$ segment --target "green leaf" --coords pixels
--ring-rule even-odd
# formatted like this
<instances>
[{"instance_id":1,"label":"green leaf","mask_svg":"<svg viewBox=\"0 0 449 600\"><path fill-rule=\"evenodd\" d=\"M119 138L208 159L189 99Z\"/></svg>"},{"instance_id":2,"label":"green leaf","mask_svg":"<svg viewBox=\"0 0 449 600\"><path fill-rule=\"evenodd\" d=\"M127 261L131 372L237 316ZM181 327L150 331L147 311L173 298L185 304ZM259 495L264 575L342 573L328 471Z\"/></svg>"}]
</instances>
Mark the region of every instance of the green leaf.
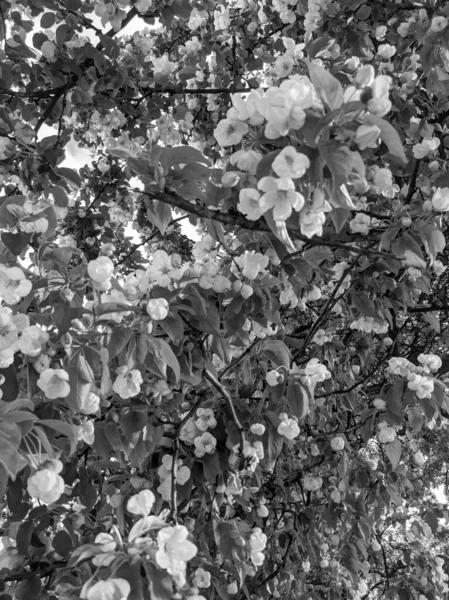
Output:
<instances>
[{"instance_id":1,"label":"green leaf","mask_svg":"<svg viewBox=\"0 0 449 600\"><path fill-rule=\"evenodd\" d=\"M287 346L283 341L274 339L266 339L262 341L261 348L261 352L272 362L275 367L279 367L283 366L289 369L290 367L291 356Z\"/></svg>"},{"instance_id":2,"label":"green leaf","mask_svg":"<svg viewBox=\"0 0 449 600\"><path fill-rule=\"evenodd\" d=\"M26 520L20 525L16 535L17 548L21 554L25 556L29 556L29 549L31 541L31 537L35 527L33 520Z\"/></svg>"},{"instance_id":3,"label":"green leaf","mask_svg":"<svg viewBox=\"0 0 449 600\"><path fill-rule=\"evenodd\" d=\"M309 396L307 392L299 382L293 381L287 387L286 399L291 411L292 415L297 417L300 421L304 419L309 412L310 405L309 404Z\"/></svg>"},{"instance_id":4,"label":"green leaf","mask_svg":"<svg viewBox=\"0 0 449 600\"><path fill-rule=\"evenodd\" d=\"M147 406L141 406L125 407L121 409L119 417L119 424L128 441L135 444L136 440L143 429L147 425L148 417Z\"/></svg>"},{"instance_id":5,"label":"green leaf","mask_svg":"<svg viewBox=\"0 0 449 600\"><path fill-rule=\"evenodd\" d=\"M69 168L63 167L59 167L56 171L58 175L62 176L65 179L72 183L77 190L81 187L82 183L81 179L78 173L74 170Z\"/></svg>"},{"instance_id":6,"label":"green leaf","mask_svg":"<svg viewBox=\"0 0 449 600\"><path fill-rule=\"evenodd\" d=\"M172 219L172 211L171 207L167 204L156 200L152 200L146 202L147 210L147 216L150 222L158 228L162 235L164 235L167 228Z\"/></svg>"},{"instance_id":7,"label":"green leaf","mask_svg":"<svg viewBox=\"0 0 449 600\"><path fill-rule=\"evenodd\" d=\"M178 381L180 377L180 367L179 362L169 344L164 340L160 338L155 338L153 337L149 339L149 348L157 362L158 366L161 370L162 374L166 372L166 366L169 366L172 370L175 376L176 381Z\"/></svg>"},{"instance_id":8,"label":"green leaf","mask_svg":"<svg viewBox=\"0 0 449 600\"><path fill-rule=\"evenodd\" d=\"M332 110L340 108L343 102L343 89L339 81L324 68L314 63L308 63L310 79L326 105Z\"/></svg>"},{"instance_id":9,"label":"green leaf","mask_svg":"<svg viewBox=\"0 0 449 600\"><path fill-rule=\"evenodd\" d=\"M73 541L71 537L67 531L63 530L57 532L52 541L52 545L55 551L61 556L65 558L69 555L73 548Z\"/></svg>"},{"instance_id":10,"label":"green leaf","mask_svg":"<svg viewBox=\"0 0 449 600\"><path fill-rule=\"evenodd\" d=\"M95 505L97 501L97 493L96 486L92 482L85 467L80 467L79 470L80 481L79 484L80 493L79 494L81 503L86 507L89 512Z\"/></svg>"},{"instance_id":11,"label":"green leaf","mask_svg":"<svg viewBox=\"0 0 449 600\"><path fill-rule=\"evenodd\" d=\"M168 576L167 571L160 569L150 561L145 561L145 567L148 577L148 582L151 596L151 600L171 600L173 593L173 581L172 577Z\"/></svg>"},{"instance_id":12,"label":"green leaf","mask_svg":"<svg viewBox=\"0 0 449 600\"><path fill-rule=\"evenodd\" d=\"M405 164L408 162L401 140L397 131L392 125L380 117L373 115L366 115L363 121L363 125L376 125L381 130L380 136L382 140L388 148L389 152L397 157Z\"/></svg>"},{"instance_id":13,"label":"green leaf","mask_svg":"<svg viewBox=\"0 0 449 600\"><path fill-rule=\"evenodd\" d=\"M30 241L31 237L29 234L22 232L15 233L7 232L3 232L1 235L1 240L10 251L10 252L16 256L19 256L28 245Z\"/></svg>"},{"instance_id":14,"label":"green leaf","mask_svg":"<svg viewBox=\"0 0 449 600\"><path fill-rule=\"evenodd\" d=\"M393 469L397 468L400 459L402 446L400 441L396 438L393 442L388 443L383 446L384 450L392 465Z\"/></svg>"},{"instance_id":15,"label":"green leaf","mask_svg":"<svg viewBox=\"0 0 449 600\"><path fill-rule=\"evenodd\" d=\"M19 471L23 469L27 465L26 461L16 448L16 447L3 437L0 436L0 461L4 466L10 477L14 479Z\"/></svg>"},{"instance_id":16,"label":"green leaf","mask_svg":"<svg viewBox=\"0 0 449 600\"><path fill-rule=\"evenodd\" d=\"M160 148L160 160L164 168L168 169L174 165L191 163L192 162L197 162L210 165L210 161L198 150L190 146L176 146L178 147L164 148Z\"/></svg>"},{"instance_id":17,"label":"green leaf","mask_svg":"<svg viewBox=\"0 0 449 600\"><path fill-rule=\"evenodd\" d=\"M66 422L55 419L40 419L38 422L39 424L52 429L58 432L67 437L70 441L70 454L73 454L75 451L77 446L78 440L77 434L75 430L75 427Z\"/></svg>"},{"instance_id":18,"label":"green leaf","mask_svg":"<svg viewBox=\"0 0 449 600\"><path fill-rule=\"evenodd\" d=\"M134 334L131 328L125 327L116 326L113 330L108 346L109 360L111 360L120 354L125 347L130 341Z\"/></svg>"}]
</instances>

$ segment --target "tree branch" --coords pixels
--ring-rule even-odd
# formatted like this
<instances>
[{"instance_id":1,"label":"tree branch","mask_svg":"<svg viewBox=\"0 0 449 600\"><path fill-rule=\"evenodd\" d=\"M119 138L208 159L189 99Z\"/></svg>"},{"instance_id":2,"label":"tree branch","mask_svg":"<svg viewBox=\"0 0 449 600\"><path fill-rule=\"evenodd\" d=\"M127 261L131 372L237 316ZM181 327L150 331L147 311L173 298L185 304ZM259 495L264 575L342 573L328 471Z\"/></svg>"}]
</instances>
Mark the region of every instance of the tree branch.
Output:
<instances>
[{"instance_id":1,"label":"tree branch","mask_svg":"<svg viewBox=\"0 0 449 600\"><path fill-rule=\"evenodd\" d=\"M159 192L155 191L149 192L131 188L131 190L137 194L142 194L184 211L202 218L205 218L217 221L227 225L237 226L251 231L273 233L265 220L251 221L239 213L225 213L209 209L203 205L193 203L181 197L173 191L167 192ZM301 241L310 246L324 246L336 249L340 249L360 255L365 255L384 256L394 260L394 257L382 252L361 248L348 244L323 239L318 237L314 237L310 239L303 235L296 229L292 229L288 231L294 239ZM298 255L302 255L303 250L300 250L285 257L283 262Z\"/></svg>"},{"instance_id":2,"label":"tree branch","mask_svg":"<svg viewBox=\"0 0 449 600\"><path fill-rule=\"evenodd\" d=\"M207 380L213 385L226 401L232 416L232 418L239 432L240 436L240 453L243 453L245 439L244 434L244 429L237 415L233 401L229 393L215 377L209 370L205 369L203 373L206 380Z\"/></svg>"}]
</instances>

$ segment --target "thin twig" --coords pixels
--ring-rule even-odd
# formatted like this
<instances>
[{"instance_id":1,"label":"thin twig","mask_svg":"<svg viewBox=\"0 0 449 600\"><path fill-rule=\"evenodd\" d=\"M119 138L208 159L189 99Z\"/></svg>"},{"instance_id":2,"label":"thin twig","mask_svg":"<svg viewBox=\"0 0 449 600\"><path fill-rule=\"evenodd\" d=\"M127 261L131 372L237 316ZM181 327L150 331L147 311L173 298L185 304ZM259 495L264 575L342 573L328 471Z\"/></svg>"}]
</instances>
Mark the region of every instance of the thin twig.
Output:
<instances>
[{"instance_id":1,"label":"thin twig","mask_svg":"<svg viewBox=\"0 0 449 600\"><path fill-rule=\"evenodd\" d=\"M213 385L226 401L232 416L232 418L239 432L240 438L240 452L242 455L244 448L244 444L245 440L244 431L245 431L237 415L233 401L229 393L209 370L205 369L203 373L205 378Z\"/></svg>"}]
</instances>

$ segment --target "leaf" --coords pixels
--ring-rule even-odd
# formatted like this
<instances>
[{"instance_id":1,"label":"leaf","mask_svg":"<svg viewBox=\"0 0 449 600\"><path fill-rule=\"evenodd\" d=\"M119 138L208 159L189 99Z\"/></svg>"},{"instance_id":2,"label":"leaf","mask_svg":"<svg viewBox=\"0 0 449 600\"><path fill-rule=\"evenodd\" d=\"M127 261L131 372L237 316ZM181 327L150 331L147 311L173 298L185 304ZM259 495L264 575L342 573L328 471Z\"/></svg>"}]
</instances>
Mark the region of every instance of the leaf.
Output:
<instances>
[{"instance_id":1,"label":"leaf","mask_svg":"<svg viewBox=\"0 0 449 600\"><path fill-rule=\"evenodd\" d=\"M1 235L1 240L10 251L10 252L16 256L19 256L27 247L30 241L31 237L29 234L22 232L15 233L7 232L3 232Z\"/></svg>"},{"instance_id":2,"label":"leaf","mask_svg":"<svg viewBox=\"0 0 449 600\"><path fill-rule=\"evenodd\" d=\"M153 337L149 339L149 348L158 363L158 367L161 368L162 372L165 372L166 365L171 368L175 376L176 381L179 381L180 375L180 367L179 362L169 344L164 340L160 338L155 338Z\"/></svg>"},{"instance_id":3,"label":"leaf","mask_svg":"<svg viewBox=\"0 0 449 600\"><path fill-rule=\"evenodd\" d=\"M76 189L78 189L81 187L82 183L81 179L78 173L74 170L69 168L63 167L59 167L57 170L57 174L61 176L68 181L73 184Z\"/></svg>"},{"instance_id":4,"label":"leaf","mask_svg":"<svg viewBox=\"0 0 449 600\"><path fill-rule=\"evenodd\" d=\"M58 554L64 558L69 555L73 548L73 541L71 537L67 531L61 530L55 535L52 541L52 545L54 549Z\"/></svg>"},{"instance_id":5,"label":"leaf","mask_svg":"<svg viewBox=\"0 0 449 600\"><path fill-rule=\"evenodd\" d=\"M383 446L384 450L392 465L393 469L396 469L399 463L400 458L401 454L401 442L397 438L392 442L387 443Z\"/></svg>"},{"instance_id":6,"label":"leaf","mask_svg":"<svg viewBox=\"0 0 449 600\"><path fill-rule=\"evenodd\" d=\"M210 161L198 150L190 146L176 146L178 147L164 148L160 148L160 160L164 168L168 169L174 165L191 163L192 162L198 162L206 165L210 165Z\"/></svg>"},{"instance_id":7,"label":"leaf","mask_svg":"<svg viewBox=\"0 0 449 600\"><path fill-rule=\"evenodd\" d=\"M148 575L148 580L151 597L151 600L171 600L173 593L173 579L168 575L166 571L158 568L151 561L146 561L145 565L145 569Z\"/></svg>"},{"instance_id":8,"label":"leaf","mask_svg":"<svg viewBox=\"0 0 449 600\"><path fill-rule=\"evenodd\" d=\"M24 204L25 200L25 196L10 196L4 200L0 207L0 227L5 228L12 227L17 220L17 218L11 210L11 208L15 210L14 207L22 208Z\"/></svg>"},{"instance_id":9,"label":"leaf","mask_svg":"<svg viewBox=\"0 0 449 600\"><path fill-rule=\"evenodd\" d=\"M52 429L58 432L67 437L70 441L70 454L74 454L77 446L78 440L77 433L75 427L64 421L59 420L55 419L40 419L38 422L39 424Z\"/></svg>"},{"instance_id":10,"label":"leaf","mask_svg":"<svg viewBox=\"0 0 449 600\"><path fill-rule=\"evenodd\" d=\"M148 420L147 406L135 406L133 407L125 407L120 411L119 420L119 425L129 442L135 443L140 433L147 424Z\"/></svg>"},{"instance_id":11,"label":"leaf","mask_svg":"<svg viewBox=\"0 0 449 600\"><path fill-rule=\"evenodd\" d=\"M436 312L429 312L421 314L422 318L431 325L432 329L438 333L440 333L441 329L440 318L438 313Z\"/></svg>"},{"instance_id":12,"label":"leaf","mask_svg":"<svg viewBox=\"0 0 449 600\"><path fill-rule=\"evenodd\" d=\"M162 235L164 235L167 228L172 219L172 211L171 207L167 204L156 200L151 200L146 203L147 209L147 216L149 221L158 228Z\"/></svg>"},{"instance_id":13,"label":"leaf","mask_svg":"<svg viewBox=\"0 0 449 600\"><path fill-rule=\"evenodd\" d=\"M307 392L299 382L293 381L287 387L286 399L291 411L292 415L297 417L301 422L306 417L309 412L310 405L309 404L309 396Z\"/></svg>"},{"instance_id":14,"label":"leaf","mask_svg":"<svg viewBox=\"0 0 449 600\"><path fill-rule=\"evenodd\" d=\"M333 178L333 184L334 194L329 198L329 202L335 207L348 208L346 200L338 199L335 190L339 190L341 186L347 183L349 174L353 171L357 172L360 176L365 177L365 166L359 153L351 151L345 146L338 146L334 143L320 144L318 148L321 155L329 169Z\"/></svg>"},{"instance_id":15,"label":"leaf","mask_svg":"<svg viewBox=\"0 0 449 600\"><path fill-rule=\"evenodd\" d=\"M80 479L79 484L79 495L81 504L85 506L88 511L92 510L95 505L97 501L97 491L95 486L92 482L85 467L79 467L79 475Z\"/></svg>"},{"instance_id":16,"label":"leaf","mask_svg":"<svg viewBox=\"0 0 449 600\"><path fill-rule=\"evenodd\" d=\"M265 355L277 368L282 366L288 369L290 368L290 364L291 356L287 346L284 342L280 340L270 339L264 339L261 345L261 350Z\"/></svg>"},{"instance_id":17,"label":"leaf","mask_svg":"<svg viewBox=\"0 0 449 600\"><path fill-rule=\"evenodd\" d=\"M397 131L392 125L380 117L371 114L365 116L363 123L365 125L376 125L381 131L380 137L387 147L390 153L396 156L405 164L408 162L401 140Z\"/></svg>"},{"instance_id":18,"label":"leaf","mask_svg":"<svg viewBox=\"0 0 449 600\"><path fill-rule=\"evenodd\" d=\"M276 430L273 427L269 426L263 435L263 444L265 455L263 462L265 462L269 472L272 472L278 458L282 451L284 443L284 437L278 434Z\"/></svg>"},{"instance_id":19,"label":"leaf","mask_svg":"<svg viewBox=\"0 0 449 600\"><path fill-rule=\"evenodd\" d=\"M327 106L332 110L340 108L343 102L343 88L339 81L324 68L314 63L308 62L310 78L316 89Z\"/></svg>"},{"instance_id":20,"label":"leaf","mask_svg":"<svg viewBox=\"0 0 449 600\"><path fill-rule=\"evenodd\" d=\"M7 440L3 437L0 437L0 461L4 466L10 477L14 479L19 471L20 471L27 465L26 461L13 444L12 444Z\"/></svg>"},{"instance_id":21,"label":"leaf","mask_svg":"<svg viewBox=\"0 0 449 600\"><path fill-rule=\"evenodd\" d=\"M52 320L58 329L59 337L60 337L69 331L72 326L72 320L81 318L83 314L82 298L77 294L75 295L70 303L65 302L59 295L58 293L52 293L50 296L50 301L53 307L53 311L51 315Z\"/></svg>"},{"instance_id":22,"label":"leaf","mask_svg":"<svg viewBox=\"0 0 449 600\"><path fill-rule=\"evenodd\" d=\"M19 552L25 556L29 556L29 549L31 541L31 537L35 527L33 520L25 520L19 527L16 536L17 550L18 548Z\"/></svg>"},{"instance_id":23,"label":"leaf","mask_svg":"<svg viewBox=\"0 0 449 600\"><path fill-rule=\"evenodd\" d=\"M133 330L127 327L122 327L118 326L114 328L107 349L109 353L109 360L111 360L120 354L125 347L130 341L133 336Z\"/></svg>"}]
</instances>

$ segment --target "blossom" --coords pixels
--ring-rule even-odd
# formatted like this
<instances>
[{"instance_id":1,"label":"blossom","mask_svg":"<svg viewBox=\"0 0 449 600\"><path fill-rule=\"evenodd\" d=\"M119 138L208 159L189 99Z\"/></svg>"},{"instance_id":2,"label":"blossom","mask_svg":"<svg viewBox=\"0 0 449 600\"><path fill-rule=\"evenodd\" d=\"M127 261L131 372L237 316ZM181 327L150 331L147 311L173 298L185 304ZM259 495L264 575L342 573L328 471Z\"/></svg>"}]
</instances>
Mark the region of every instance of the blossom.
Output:
<instances>
[{"instance_id":1,"label":"blossom","mask_svg":"<svg viewBox=\"0 0 449 600\"><path fill-rule=\"evenodd\" d=\"M266 381L269 386L274 387L283 382L284 381L284 377L282 374L275 370L271 370L266 373L265 377Z\"/></svg>"},{"instance_id":2,"label":"blossom","mask_svg":"<svg viewBox=\"0 0 449 600\"><path fill-rule=\"evenodd\" d=\"M69 375L64 369L55 369L49 368L42 372L37 382L37 386L44 392L47 398L51 400L59 398L65 398L70 394Z\"/></svg>"},{"instance_id":3,"label":"blossom","mask_svg":"<svg viewBox=\"0 0 449 600\"><path fill-rule=\"evenodd\" d=\"M349 227L353 233L359 233L363 235L367 235L369 233L371 225L371 217L362 213L358 213L349 223Z\"/></svg>"},{"instance_id":4,"label":"blossom","mask_svg":"<svg viewBox=\"0 0 449 600\"><path fill-rule=\"evenodd\" d=\"M260 193L256 189L252 188L242 188L239 193L239 201L237 205L237 209L246 216L248 220L255 221L259 219L265 211L262 208L260 204Z\"/></svg>"},{"instance_id":5,"label":"blossom","mask_svg":"<svg viewBox=\"0 0 449 600\"><path fill-rule=\"evenodd\" d=\"M20 351L29 356L34 357L38 356L42 350L42 346L49 341L49 334L38 325L32 325L23 329L22 334L17 343L17 346Z\"/></svg>"},{"instance_id":6,"label":"blossom","mask_svg":"<svg viewBox=\"0 0 449 600\"><path fill-rule=\"evenodd\" d=\"M21 301L21 299L29 294L32 289L32 283L26 279L23 271L18 267L14 267L8 268L3 265L0 265L0 296L4 301L6 303L12 305L16 304Z\"/></svg>"},{"instance_id":7,"label":"blossom","mask_svg":"<svg viewBox=\"0 0 449 600\"><path fill-rule=\"evenodd\" d=\"M239 144L242 140L244 135L249 131L249 126L244 121L236 120L232 120L227 118L220 121L214 131L214 136L220 146L225 147Z\"/></svg>"},{"instance_id":8,"label":"blossom","mask_svg":"<svg viewBox=\"0 0 449 600\"><path fill-rule=\"evenodd\" d=\"M323 481L321 477L309 475L305 475L303 483L305 489L309 491L318 491L322 486Z\"/></svg>"},{"instance_id":9,"label":"blossom","mask_svg":"<svg viewBox=\"0 0 449 600\"><path fill-rule=\"evenodd\" d=\"M294 179L302 177L310 165L310 161L308 157L301 153L297 152L293 146L287 146L277 155L272 164L272 168L278 177L283 178L289 178Z\"/></svg>"},{"instance_id":10,"label":"blossom","mask_svg":"<svg viewBox=\"0 0 449 600\"><path fill-rule=\"evenodd\" d=\"M199 11L195 6L190 13L189 20L187 24L190 30L193 31L200 27L204 23L207 18L207 12L203 10L204 11Z\"/></svg>"},{"instance_id":11,"label":"blossom","mask_svg":"<svg viewBox=\"0 0 449 600\"><path fill-rule=\"evenodd\" d=\"M273 66L274 74L278 77L286 77L290 75L293 69L294 61L291 56L286 55L278 56Z\"/></svg>"},{"instance_id":12,"label":"blossom","mask_svg":"<svg viewBox=\"0 0 449 600\"><path fill-rule=\"evenodd\" d=\"M42 54L45 58L51 62L55 62L56 58L55 59L55 54L57 50L57 48L53 42L47 40L42 44L40 49Z\"/></svg>"},{"instance_id":13,"label":"blossom","mask_svg":"<svg viewBox=\"0 0 449 600\"><path fill-rule=\"evenodd\" d=\"M392 105L389 99L389 91L392 81L391 77L384 75L378 75L375 79L371 86L371 90L372 94L370 99L368 100L367 105L368 110L373 114L380 116L386 115L391 109Z\"/></svg>"},{"instance_id":14,"label":"blossom","mask_svg":"<svg viewBox=\"0 0 449 600\"><path fill-rule=\"evenodd\" d=\"M140 386L143 382L143 378L139 370L136 369L128 371L125 367L126 371L124 373L120 373L114 382L113 387L113 391L117 393L122 399L128 399L135 396L140 393Z\"/></svg>"},{"instance_id":15,"label":"blossom","mask_svg":"<svg viewBox=\"0 0 449 600\"><path fill-rule=\"evenodd\" d=\"M182 272L176 264L177 262L177 255L170 256L163 250L156 250L152 257L152 262L146 272L147 278L158 285L164 287L169 287L173 280L177 280L181 277Z\"/></svg>"},{"instance_id":16,"label":"blossom","mask_svg":"<svg viewBox=\"0 0 449 600\"><path fill-rule=\"evenodd\" d=\"M449 187L443 188L437 188L432 197L431 202L433 209L437 211L445 212L449 211Z\"/></svg>"},{"instance_id":17,"label":"blossom","mask_svg":"<svg viewBox=\"0 0 449 600\"><path fill-rule=\"evenodd\" d=\"M27 480L27 490L30 496L38 499L47 504L57 501L63 493L65 486L64 479L58 474L62 471L63 465L59 460L54 460L49 463L49 467L40 469Z\"/></svg>"},{"instance_id":18,"label":"blossom","mask_svg":"<svg viewBox=\"0 0 449 600\"><path fill-rule=\"evenodd\" d=\"M95 436L95 430L93 421L87 420L78 427L77 433L79 441L83 441L90 445L94 444Z\"/></svg>"},{"instance_id":19,"label":"blossom","mask_svg":"<svg viewBox=\"0 0 449 600\"><path fill-rule=\"evenodd\" d=\"M235 262L242 270L242 275L247 278L253 280L261 273L263 274L265 269L268 265L269 261L268 257L258 252L254 253L247 251L245 253L235 258Z\"/></svg>"},{"instance_id":20,"label":"blossom","mask_svg":"<svg viewBox=\"0 0 449 600\"><path fill-rule=\"evenodd\" d=\"M251 173L255 173L257 168L258 164L262 158L262 154L256 151L252 150L240 150L231 154L230 160L231 164L236 165L240 170L245 171Z\"/></svg>"},{"instance_id":21,"label":"blossom","mask_svg":"<svg viewBox=\"0 0 449 600\"><path fill-rule=\"evenodd\" d=\"M423 466L426 461L426 458L421 451L417 451L414 455L414 459L415 463L419 466Z\"/></svg>"},{"instance_id":22,"label":"blossom","mask_svg":"<svg viewBox=\"0 0 449 600\"><path fill-rule=\"evenodd\" d=\"M300 211L304 205L305 199L300 193L295 190L295 186L291 178L281 178L277 179L270 176L266 176L259 180L258 187L261 191L265 192L260 200L260 205L264 213L273 208L273 216L276 221L284 221L289 218L293 210Z\"/></svg>"},{"instance_id":23,"label":"blossom","mask_svg":"<svg viewBox=\"0 0 449 600\"><path fill-rule=\"evenodd\" d=\"M381 131L379 127L375 125L362 125L357 128L354 140L360 149L361 150L368 148L376 148L377 144Z\"/></svg>"},{"instance_id":24,"label":"blossom","mask_svg":"<svg viewBox=\"0 0 449 600\"><path fill-rule=\"evenodd\" d=\"M194 575L193 581L194 585L198 588L209 588L211 584L211 576L210 572L206 571L202 568L198 568L195 572L195 577Z\"/></svg>"},{"instance_id":25,"label":"blossom","mask_svg":"<svg viewBox=\"0 0 449 600\"><path fill-rule=\"evenodd\" d=\"M167 316L169 312L169 306L167 300L163 298L158 298L156 299L150 299L147 304L146 310L151 319L155 321L159 321L164 320Z\"/></svg>"},{"instance_id":26,"label":"blossom","mask_svg":"<svg viewBox=\"0 0 449 600\"><path fill-rule=\"evenodd\" d=\"M377 55L382 58L387 60L391 58L396 52L396 47L390 44L380 44L378 47L377 51Z\"/></svg>"},{"instance_id":27,"label":"blossom","mask_svg":"<svg viewBox=\"0 0 449 600\"><path fill-rule=\"evenodd\" d=\"M91 392L86 396L82 395L81 401L80 412L87 415L94 414L98 412L100 407L100 399L98 395L92 392Z\"/></svg>"},{"instance_id":28,"label":"blossom","mask_svg":"<svg viewBox=\"0 0 449 600\"><path fill-rule=\"evenodd\" d=\"M284 416L281 421L277 429L278 434L282 435L288 439L288 440L292 440L296 438L300 433L300 429L297 422L294 418L288 418L283 412L280 416Z\"/></svg>"},{"instance_id":29,"label":"blossom","mask_svg":"<svg viewBox=\"0 0 449 600\"><path fill-rule=\"evenodd\" d=\"M93 260L88 263L87 271L90 277L93 282L99 284L104 283L110 280L113 274L114 270L114 265L111 260L111 259L105 256L101 256L94 260Z\"/></svg>"},{"instance_id":30,"label":"blossom","mask_svg":"<svg viewBox=\"0 0 449 600\"><path fill-rule=\"evenodd\" d=\"M423 370L425 373L434 372L436 373L442 366L442 361L440 357L434 354L425 354L421 353L418 357L418 362L423 366Z\"/></svg>"},{"instance_id":31,"label":"blossom","mask_svg":"<svg viewBox=\"0 0 449 600\"><path fill-rule=\"evenodd\" d=\"M162 528L158 533L157 538L158 549L155 556L156 562L159 567L167 570L169 574L173 576L177 585L182 588L186 581L186 563L194 557L198 551L197 547L187 539L189 533L186 527L182 525L175 526Z\"/></svg>"},{"instance_id":32,"label":"blossom","mask_svg":"<svg viewBox=\"0 0 449 600\"><path fill-rule=\"evenodd\" d=\"M380 410L384 410L386 407L386 401L380 398L376 398L373 402L373 405L376 409Z\"/></svg>"},{"instance_id":33,"label":"blossom","mask_svg":"<svg viewBox=\"0 0 449 600\"><path fill-rule=\"evenodd\" d=\"M251 425L250 430L254 435L263 435L266 429L266 428L263 424L259 423L255 423Z\"/></svg>"},{"instance_id":34,"label":"blossom","mask_svg":"<svg viewBox=\"0 0 449 600\"><path fill-rule=\"evenodd\" d=\"M169 56L166 52L165 54L158 58L153 56L150 59L153 64L153 75L159 78L169 76L176 67L176 63L170 61Z\"/></svg>"},{"instance_id":35,"label":"blossom","mask_svg":"<svg viewBox=\"0 0 449 600\"><path fill-rule=\"evenodd\" d=\"M194 452L196 456L200 458L207 454L214 454L217 442L216 438L209 432L205 432L200 436L195 438L194 442L195 448Z\"/></svg>"},{"instance_id":36,"label":"blossom","mask_svg":"<svg viewBox=\"0 0 449 600\"><path fill-rule=\"evenodd\" d=\"M417 397L421 399L430 398L434 390L434 382L431 378L414 373L411 373L407 376L408 380L408 388L416 392Z\"/></svg>"},{"instance_id":37,"label":"blossom","mask_svg":"<svg viewBox=\"0 0 449 600\"><path fill-rule=\"evenodd\" d=\"M323 226L325 222L326 218L325 213L321 211L316 212L316 211L309 209L300 212L300 226L301 234L305 236L310 239L315 235L322 237L323 233Z\"/></svg>"},{"instance_id":38,"label":"blossom","mask_svg":"<svg viewBox=\"0 0 449 600\"><path fill-rule=\"evenodd\" d=\"M216 419L215 419L213 410L208 408L198 408L196 412L198 418L196 419L195 423L199 430L205 432L208 428L213 429L216 427L217 423Z\"/></svg>"},{"instance_id":39,"label":"blossom","mask_svg":"<svg viewBox=\"0 0 449 600\"><path fill-rule=\"evenodd\" d=\"M427 137L422 140L422 142L414 145L412 151L414 158L419 159L425 158L427 156L438 148L440 144L440 140L434 136L433 138Z\"/></svg>"},{"instance_id":40,"label":"blossom","mask_svg":"<svg viewBox=\"0 0 449 600\"><path fill-rule=\"evenodd\" d=\"M438 32L437 33L442 31L446 28L448 24L448 20L446 17L442 16L436 16L432 18L432 19L430 27L430 31L434 32Z\"/></svg>"},{"instance_id":41,"label":"blossom","mask_svg":"<svg viewBox=\"0 0 449 600\"><path fill-rule=\"evenodd\" d=\"M131 587L128 581L122 578L109 578L111 579L99 581L87 590L87 594L86 596L87 600L126 600L131 592Z\"/></svg>"},{"instance_id":42,"label":"blossom","mask_svg":"<svg viewBox=\"0 0 449 600\"><path fill-rule=\"evenodd\" d=\"M323 364L319 363L318 359L312 357L308 362L304 370L304 375L305 375L302 379L303 382L311 388L314 389L317 383L322 382L326 379L330 378L331 374Z\"/></svg>"},{"instance_id":43,"label":"blossom","mask_svg":"<svg viewBox=\"0 0 449 600\"><path fill-rule=\"evenodd\" d=\"M230 25L230 19L229 10L223 6L219 6L220 10L214 10L214 26L215 30L219 31L227 29Z\"/></svg>"},{"instance_id":44,"label":"blossom","mask_svg":"<svg viewBox=\"0 0 449 600\"><path fill-rule=\"evenodd\" d=\"M156 499L153 493L149 490L146 489L141 491L137 494L133 496L129 499L127 504L127 508L129 512L135 515L140 515L145 516L149 515L151 511Z\"/></svg>"},{"instance_id":45,"label":"blossom","mask_svg":"<svg viewBox=\"0 0 449 600\"><path fill-rule=\"evenodd\" d=\"M396 431L391 427L386 426L388 427L384 427L379 431L378 436L378 438L379 442L384 443L388 443L393 442L396 437Z\"/></svg>"},{"instance_id":46,"label":"blossom","mask_svg":"<svg viewBox=\"0 0 449 600\"><path fill-rule=\"evenodd\" d=\"M340 436L335 436L331 441L331 446L332 450L337 451L339 451L343 449L345 445L344 439Z\"/></svg>"}]
</instances>

